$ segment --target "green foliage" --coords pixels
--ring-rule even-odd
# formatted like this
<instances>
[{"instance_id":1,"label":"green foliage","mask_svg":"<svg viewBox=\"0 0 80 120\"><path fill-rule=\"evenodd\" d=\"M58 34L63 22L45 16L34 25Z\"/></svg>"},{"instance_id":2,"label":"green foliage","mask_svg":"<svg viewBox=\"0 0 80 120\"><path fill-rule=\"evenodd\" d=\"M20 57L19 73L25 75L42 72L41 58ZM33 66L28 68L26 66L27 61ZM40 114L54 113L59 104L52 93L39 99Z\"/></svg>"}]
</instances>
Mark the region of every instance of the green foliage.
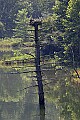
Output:
<instances>
[{"instance_id":1,"label":"green foliage","mask_svg":"<svg viewBox=\"0 0 80 120\"><path fill-rule=\"evenodd\" d=\"M17 2L17 0L0 0L0 21L3 23L5 30L6 31L2 30L2 34L0 34L1 39L2 38L7 37L11 37L13 34L13 30L12 30L15 26L14 22L15 18L15 15L18 9Z\"/></svg>"},{"instance_id":2,"label":"green foliage","mask_svg":"<svg viewBox=\"0 0 80 120\"><path fill-rule=\"evenodd\" d=\"M30 17L31 18L38 18L42 17L43 19L42 29L39 35L41 42L47 43L49 44L51 40L59 46L64 47L64 55L61 54L60 56L64 59L61 59L65 61L71 61L72 63L74 58L74 61L79 61L80 57L80 33L79 35L80 28L79 23L80 25L80 1L78 0L38 0L33 0L35 1L29 0L8 0L6 1L0 0L0 36L1 38L8 37L12 37L12 36L23 39L23 41L28 41L34 40L34 32L30 31L35 29L29 26ZM14 32L14 36L13 34ZM62 57L64 56L64 58Z\"/></svg>"},{"instance_id":3,"label":"green foliage","mask_svg":"<svg viewBox=\"0 0 80 120\"><path fill-rule=\"evenodd\" d=\"M55 23L56 31L59 31L60 35L59 33L58 36L56 38L58 41L63 42L61 43L63 47L64 45L64 56L63 60L65 61L66 59L66 62L72 62L74 64L73 62L76 61L74 62L78 63L80 59L80 37L79 33L80 29L79 23L80 25L80 1L78 0L69 0L65 1L57 0L55 2L55 6L53 7L54 13L55 14L57 19L56 19ZM60 39L61 37L62 41L60 41L59 37Z\"/></svg>"},{"instance_id":4,"label":"green foliage","mask_svg":"<svg viewBox=\"0 0 80 120\"><path fill-rule=\"evenodd\" d=\"M14 46L14 44L17 44L21 42L23 40L20 38L3 38L5 39L0 39L0 46L3 46L1 45L6 46L8 45L11 46L11 45Z\"/></svg>"},{"instance_id":5,"label":"green foliage","mask_svg":"<svg viewBox=\"0 0 80 120\"><path fill-rule=\"evenodd\" d=\"M72 78L73 80L71 73L71 69L62 68L64 69L56 71L56 76L54 76L55 78L53 82L53 85L52 83L49 85L47 85L46 90L50 92L46 94L46 98L52 103L53 101L53 104L56 104L56 107L59 108L60 112L60 117L61 119L70 120L79 120L80 118L80 113L79 115L80 110L80 106L79 101L80 103L80 97L78 93L80 91L80 87L75 83L72 82ZM48 73L47 74L48 76Z\"/></svg>"},{"instance_id":6,"label":"green foliage","mask_svg":"<svg viewBox=\"0 0 80 120\"><path fill-rule=\"evenodd\" d=\"M28 13L29 14L24 15L28 17L32 16L34 18L38 18L44 16L45 13L45 17L50 11L50 14L52 10L51 9L54 3L54 1L50 0L44 1L46 0L33 0L35 1L29 0L22 0L24 1L20 0L0 0L0 20L4 26L5 30L6 31L2 30L1 32L3 33L1 34L0 35L1 38L7 37L11 37L13 36L13 32L16 25L15 22L16 16L19 11L20 10L27 9Z\"/></svg>"},{"instance_id":7,"label":"green foliage","mask_svg":"<svg viewBox=\"0 0 80 120\"><path fill-rule=\"evenodd\" d=\"M29 27L29 23L30 19L28 17L27 19L27 14L28 14L27 10L25 8L23 9L18 11L17 17L15 22L16 24L14 35L14 36L20 38L18 37L25 39L26 39L26 38L28 34L27 28L29 28L28 25Z\"/></svg>"},{"instance_id":8,"label":"green foliage","mask_svg":"<svg viewBox=\"0 0 80 120\"><path fill-rule=\"evenodd\" d=\"M54 1L56 0L51 1L53 0L35 0L33 1L31 0L31 4L33 12L32 10L32 17L34 18L45 17L51 14L52 12L52 8L54 4Z\"/></svg>"},{"instance_id":9,"label":"green foliage","mask_svg":"<svg viewBox=\"0 0 80 120\"><path fill-rule=\"evenodd\" d=\"M68 50L69 53L67 57L70 56L71 56L72 60L73 58L76 63L80 60L80 33L79 35L80 27L80 14L79 16L80 10L80 1L79 0L75 0L74 2L74 0L70 0L68 6L66 13L66 19L63 20L63 24L65 27L65 31L64 38L66 45L66 46L70 46L68 48L69 52Z\"/></svg>"}]
</instances>

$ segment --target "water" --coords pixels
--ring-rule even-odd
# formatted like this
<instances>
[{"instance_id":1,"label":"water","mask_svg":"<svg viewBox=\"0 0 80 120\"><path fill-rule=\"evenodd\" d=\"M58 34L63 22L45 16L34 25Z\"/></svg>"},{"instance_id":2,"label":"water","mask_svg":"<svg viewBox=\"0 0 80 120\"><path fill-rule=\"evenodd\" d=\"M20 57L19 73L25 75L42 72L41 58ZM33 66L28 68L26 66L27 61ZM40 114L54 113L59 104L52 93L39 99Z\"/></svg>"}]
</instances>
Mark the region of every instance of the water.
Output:
<instances>
[{"instance_id":1,"label":"water","mask_svg":"<svg viewBox=\"0 0 80 120\"><path fill-rule=\"evenodd\" d=\"M71 68L64 67L55 70L54 67L47 65L49 66L46 65L42 67L42 72L44 89L45 103L45 111L44 109L40 109L38 99L38 90L37 83L36 79L35 66L31 67L29 65L25 65L22 64L18 65L6 65L0 66L0 120L80 120L80 85L76 82L74 82L74 78L71 76L70 71L71 73Z\"/></svg>"}]
</instances>

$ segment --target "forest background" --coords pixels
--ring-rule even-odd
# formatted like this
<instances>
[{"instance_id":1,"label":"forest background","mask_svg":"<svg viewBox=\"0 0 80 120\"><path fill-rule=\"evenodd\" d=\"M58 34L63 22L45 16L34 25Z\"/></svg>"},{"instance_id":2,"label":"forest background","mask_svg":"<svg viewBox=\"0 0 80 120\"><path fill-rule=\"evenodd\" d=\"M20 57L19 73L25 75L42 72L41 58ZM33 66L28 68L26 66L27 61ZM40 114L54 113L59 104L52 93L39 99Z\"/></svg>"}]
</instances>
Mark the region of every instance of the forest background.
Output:
<instances>
[{"instance_id":1,"label":"forest background","mask_svg":"<svg viewBox=\"0 0 80 120\"><path fill-rule=\"evenodd\" d=\"M66 65L70 63L73 66L79 67L80 65L80 0L0 0L0 44L3 45L1 44L7 45L5 44L10 44L10 40L11 42L16 40L16 42L20 41L23 43L29 42L31 40L31 36L34 34L29 30L33 29L29 24L30 19L32 18L37 19L41 19L43 23L42 24L42 28L41 32L39 36L40 40L44 43L51 44L51 42L63 49L61 51L57 53L55 51L55 60L56 60L62 63L66 63ZM7 40L8 42L8 43L6 42Z\"/></svg>"}]
</instances>

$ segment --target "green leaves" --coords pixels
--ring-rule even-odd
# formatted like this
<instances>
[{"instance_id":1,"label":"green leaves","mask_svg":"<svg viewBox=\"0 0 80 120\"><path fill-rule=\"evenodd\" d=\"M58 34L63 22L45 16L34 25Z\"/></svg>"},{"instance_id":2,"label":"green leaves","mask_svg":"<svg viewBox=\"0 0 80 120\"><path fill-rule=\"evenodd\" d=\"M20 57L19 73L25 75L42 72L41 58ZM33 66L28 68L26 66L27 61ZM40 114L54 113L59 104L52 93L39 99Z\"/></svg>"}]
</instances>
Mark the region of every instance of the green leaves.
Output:
<instances>
[{"instance_id":1,"label":"green leaves","mask_svg":"<svg viewBox=\"0 0 80 120\"><path fill-rule=\"evenodd\" d=\"M79 52L80 46L80 35L79 34L80 28L79 24L80 26L80 18L79 14L80 10L80 1L79 0L75 0L74 2L74 0L70 0L67 8L66 15L66 19L63 20L63 24L65 27L65 33L64 37L66 41L67 45L70 44L71 44L72 50L70 50L74 52L73 53L75 57L74 56L74 61L78 62L80 58L79 55L80 57L80 50Z\"/></svg>"},{"instance_id":2,"label":"green leaves","mask_svg":"<svg viewBox=\"0 0 80 120\"><path fill-rule=\"evenodd\" d=\"M17 0L0 0L0 21L4 24L5 32L4 30L0 31L3 33L1 34L0 35L1 38L8 37L12 37L13 33L13 29L15 26L14 22L15 18L15 15L18 9L17 2Z\"/></svg>"},{"instance_id":3,"label":"green leaves","mask_svg":"<svg viewBox=\"0 0 80 120\"><path fill-rule=\"evenodd\" d=\"M25 9L18 10L18 12L17 17L15 22L16 24L15 30L14 28L15 32L14 33L15 37L19 37L25 39L26 38L28 33L27 31L28 25L29 27L29 22L30 20L27 16L28 13L26 9L24 8Z\"/></svg>"}]
</instances>

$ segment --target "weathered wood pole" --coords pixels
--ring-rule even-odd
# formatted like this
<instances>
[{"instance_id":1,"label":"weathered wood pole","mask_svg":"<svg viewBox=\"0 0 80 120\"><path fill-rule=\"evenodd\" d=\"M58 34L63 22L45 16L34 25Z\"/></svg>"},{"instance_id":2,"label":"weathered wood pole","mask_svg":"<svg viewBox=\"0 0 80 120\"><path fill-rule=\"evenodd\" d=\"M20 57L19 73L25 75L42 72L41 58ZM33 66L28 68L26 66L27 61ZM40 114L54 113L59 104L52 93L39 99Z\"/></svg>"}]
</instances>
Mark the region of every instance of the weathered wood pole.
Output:
<instances>
[{"instance_id":1,"label":"weathered wood pole","mask_svg":"<svg viewBox=\"0 0 80 120\"><path fill-rule=\"evenodd\" d=\"M38 39L38 25L41 25L42 23L40 20L36 19L37 20L34 19L32 20L30 20L30 25L34 26L35 30L35 57L36 55L35 59L36 71L37 76L38 88L39 99L39 103L40 107L44 106L42 107L45 108L44 95L43 89L42 78L40 64L40 43Z\"/></svg>"}]
</instances>

